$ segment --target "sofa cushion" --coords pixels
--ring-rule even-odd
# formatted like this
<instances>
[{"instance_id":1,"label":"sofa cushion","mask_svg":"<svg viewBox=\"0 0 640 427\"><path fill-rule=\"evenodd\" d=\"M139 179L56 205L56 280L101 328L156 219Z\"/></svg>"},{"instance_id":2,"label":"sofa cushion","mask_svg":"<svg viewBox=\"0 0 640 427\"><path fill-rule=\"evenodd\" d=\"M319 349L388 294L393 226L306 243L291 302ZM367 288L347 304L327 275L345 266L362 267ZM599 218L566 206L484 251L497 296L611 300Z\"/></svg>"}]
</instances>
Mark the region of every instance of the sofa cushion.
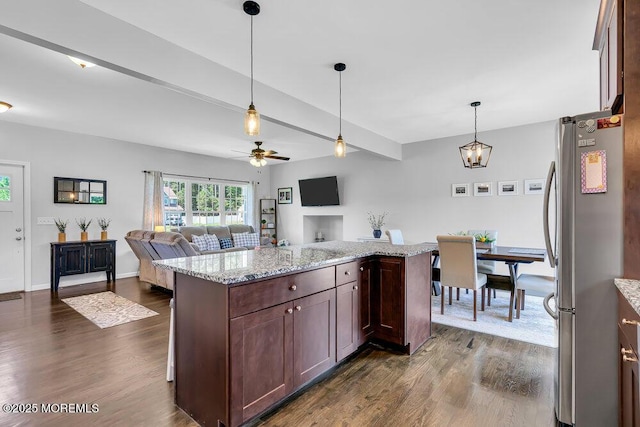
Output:
<instances>
[{"instance_id":1,"label":"sofa cushion","mask_svg":"<svg viewBox=\"0 0 640 427\"><path fill-rule=\"evenodd\" d=\"M231 233L228 226L206 226L207 234L209 234L216 235L218 239L226 237L231 238Z\"/></svg>"},{"instance_id":2,"label":"sofa cushion","mask_svg":"<svg viewBox=\"0 0 640 427\"><path fill-rule=\"evenodd\" d=\"M255 232L255 231L251 225L239 224L230 224L232 225L228 225L228 230L229 228L230 233L251 233Z\"/></svg>"},{"instance_id":3,"label":"sofa cushion","mask_svg":"<svg viewBox=\"0 0 640 427\"><path fill-rule=\"evenodd\" d=\"M232 233L233 241L233 246L238 247L255 248L256 246L260 246L260 239L258 233Z\"/></svg>"},{"instance_id":4,"label":"sofa cushion","mask_svg":"<svg viewBox=\"0 0 640 427\"><path fill-rule=\"evenodd\" d=\"M227 237L223 237L218 239L220 244L220 248L223 249L228 249L233 247L233 244L231 238Z\"/></svg>"},{"instance_id":5,"label":"sofa cushion","mask_svg":"<svg viewBox=\"0 0 640 427\"><path fill-rule=\"evenodd\" d=\"M207 251L209 246L208 247L208 242L205 236L208 236L206 235L201 235L203 236L196 235L192 235L192 243L196 245L199 251Z\"/></svg>"}]
</instances>

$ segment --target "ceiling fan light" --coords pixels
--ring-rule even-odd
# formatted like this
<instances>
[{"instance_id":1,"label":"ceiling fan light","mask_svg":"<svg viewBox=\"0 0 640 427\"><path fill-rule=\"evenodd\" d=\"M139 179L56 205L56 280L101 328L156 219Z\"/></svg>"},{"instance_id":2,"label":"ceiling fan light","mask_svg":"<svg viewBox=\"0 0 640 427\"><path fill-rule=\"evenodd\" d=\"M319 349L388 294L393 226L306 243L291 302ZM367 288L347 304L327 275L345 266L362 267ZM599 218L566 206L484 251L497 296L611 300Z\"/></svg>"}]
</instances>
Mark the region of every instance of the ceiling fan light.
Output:
<instances>
[{"instance_id":1,"label":"ceiling fan light","mask_svg":"<svg viewBox=\"0 0 640 427\"><path fill-rule=\"evenodd\" d=\"M245 133L250 136L256 136L260 134L260 116L253 104L251 104L245 114L244 125Z\"/></svg>"},{"instance_id":2,"label":"ceiling fan light","mask_svg":"<svg viewBox=\"0 0 640 427\"><path fill-rule=\"evenodd\" d=\"M251 159L250 160L250 164L256 167L258 167L265 166L267 163L265 159L261 159L253 158Z\"/></svg>"},{"instance_id":3,"label":"ceiling fan light","mask_svg":"<svg viewBox=\"0 0 640 427\"><path fill-rule=\"evenodd\" d=\"M0 101L0 113L3 113L7 111L12 108L12 105L8 103Z\"/></svg>"},{"instance_id":4,"label":"ceiling fan light","mask_svg":"<svg viewBox=\"0 0 640 427\"><path fill-rule=\"evenodd\" d=\"M334 150L334 156L338 158L342 158L346 157L346 144L343 139L341 135L339 135L335 143Z\"/></svg>"},{"instance_id":5,"label":"ceiling fan light","mask_svg":"<svg viewBox=\"0 0 640 427\"><path fill-rule=\"evenodd\" d=\"M82 68L90 68L96 66L96 64L77 58L67 55L69 59L78 65Z\"/></svg>"}]
</instances>

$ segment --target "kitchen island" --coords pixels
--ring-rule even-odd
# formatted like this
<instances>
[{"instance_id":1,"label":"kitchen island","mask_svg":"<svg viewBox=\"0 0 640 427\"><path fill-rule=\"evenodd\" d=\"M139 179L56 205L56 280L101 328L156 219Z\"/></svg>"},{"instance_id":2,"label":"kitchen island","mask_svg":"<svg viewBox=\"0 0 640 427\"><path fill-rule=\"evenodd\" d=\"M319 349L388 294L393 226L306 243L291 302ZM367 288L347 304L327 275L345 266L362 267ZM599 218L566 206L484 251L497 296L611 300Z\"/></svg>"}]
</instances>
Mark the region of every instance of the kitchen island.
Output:
<instances>
[{"instance_id":1,"label":"kitchen island","mask_svg":"<svg viewBox=\"0 0 640 427\"><path fill-rule=\"evenodd\" d=\"M176 404L202 425L233 427L243 424L277 404L334 367L361 346L371 341L385 343L411 354L431 336L431 251L434 244L398 245L379 243L335 241L296 246L269 248L174 259L154 262L158 267L175 271L175 382Z\"/></svg>"}]
</instances>

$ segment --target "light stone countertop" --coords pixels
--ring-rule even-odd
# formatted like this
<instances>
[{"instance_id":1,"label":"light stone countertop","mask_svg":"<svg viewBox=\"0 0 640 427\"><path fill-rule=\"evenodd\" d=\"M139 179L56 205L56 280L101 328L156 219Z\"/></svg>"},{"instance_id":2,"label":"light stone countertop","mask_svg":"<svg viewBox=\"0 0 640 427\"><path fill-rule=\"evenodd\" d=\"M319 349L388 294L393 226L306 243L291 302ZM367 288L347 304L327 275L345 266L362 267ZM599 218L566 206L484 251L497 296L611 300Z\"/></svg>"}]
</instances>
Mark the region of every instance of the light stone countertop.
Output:
<instances>
[{"instance_id":1,"label":"light stone countertop","mask_svg":"<svg viewBox=\"0 0 640 427\"><path fill-rule=\"evenodd\" d=\"M375 255L403 257L408 257L434 250L437 245L430 243L425 243L410 245L394 245L387 243L369 242L329 241L302 245L296 245L284 247L261 248L253 250L230 252L154 261L153 264L161 268L224 284L231 285L331 264L348 262L358 258Z\"/></svg>"},{"instance_id":2,"label":"light stone countertop","mask_svg":"<svg viewBox=\"0 0 640 427\"><path fill-rule=\"evenodd\" d=\"M619 289L621 293L640 316L640 280L627 279L615 278L614 281L615 286Z\"/></svg>"}]
</instances>

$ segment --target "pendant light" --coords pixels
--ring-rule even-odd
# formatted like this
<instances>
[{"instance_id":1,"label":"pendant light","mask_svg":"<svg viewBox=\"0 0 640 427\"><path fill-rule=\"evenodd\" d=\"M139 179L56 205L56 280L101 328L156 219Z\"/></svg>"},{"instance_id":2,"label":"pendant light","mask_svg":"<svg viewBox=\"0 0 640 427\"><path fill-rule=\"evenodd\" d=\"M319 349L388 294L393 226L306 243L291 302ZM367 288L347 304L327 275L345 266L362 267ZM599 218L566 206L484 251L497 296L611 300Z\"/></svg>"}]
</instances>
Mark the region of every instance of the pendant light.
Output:
<instances>
[{"instance_id":1,"label":"pendant light","mask_svg":"<svg viewBox=\"0 0 640 427\"><path fill-rule=\"evenodd\" d=\"M481 105L481 102L475 101L470 104L470 106L474 107L475 117L475 127L474 141L460 147L459 148L464 167L472 169L475 168L487 167L490 155L492 150L492 146L483 143L477 140L477 107Z\"/></svg>"},{"instance_id":2,"label":"pendant light","mask_svg":"<svg viewBox=\"0 0 640 427\"><path fill-rule=\"evenodd\" d=\"M250 136L255 136L260 134L260 116L253 103L253 85L254 81L253 76L253 17L259 14L260 10L260 7L258 3L253 1L245 1L243 4L243 9L251 18L251 32L250 39L251 46L250 50L251 62L250 69L251 67L251 100L250 105L245 114L244 123L244 129L246 134Z\"/></svg>"},{"instance_id":3,"label":"pendant light","mask_svg":"<svg viewBox=\"0 0 640 427\"><path fill-rule=\"evenodd\" d=\"M333 69L339 72L339 134L337 139L335 143L334 152L334 157L342 158L346 157L346 144L343 139L341 133L341 126L342 122L341 113L341 99L342 95L341 84L341 73L346 69L346 65L343 63L336 63Z\"/></svg>"}]
</instances>

